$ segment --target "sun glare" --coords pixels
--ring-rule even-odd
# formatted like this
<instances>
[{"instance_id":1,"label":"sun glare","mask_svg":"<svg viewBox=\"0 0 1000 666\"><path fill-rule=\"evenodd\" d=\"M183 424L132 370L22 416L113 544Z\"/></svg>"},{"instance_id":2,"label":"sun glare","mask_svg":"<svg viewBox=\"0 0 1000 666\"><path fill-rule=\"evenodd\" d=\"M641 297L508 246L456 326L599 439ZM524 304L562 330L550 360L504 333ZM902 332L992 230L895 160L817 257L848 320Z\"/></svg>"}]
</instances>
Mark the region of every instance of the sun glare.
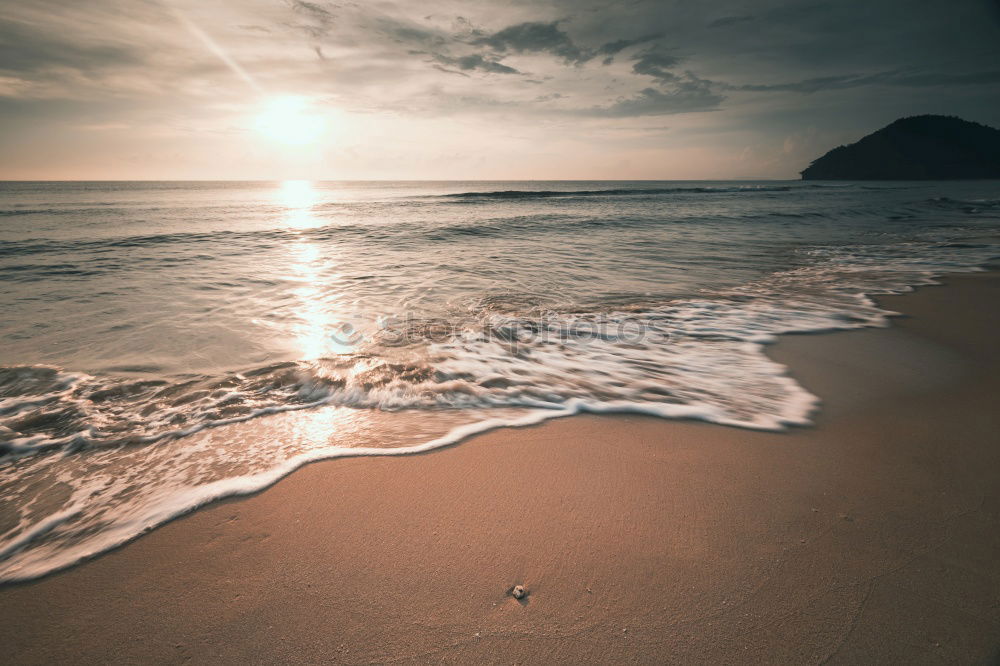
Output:
<instances>
[{"instance_id":1,"label":"sun glare","mask_svg":"<svg viewBox=\"0 0 1000 666\"><path fill-rule=\"evenodd\" d=\"M310 99L298 96L285 96L268 100L256 121L256 129L264 136L276 142L293 146L309 145L319 139L326 132L326 120L311 108Z\"/></svg>"},{"instance_id":2,"label":"sun glare","mask_svg":"<svg viewBox=\"0 0 1000 666\"><path fill-rule=\"evenodd\" d=\"M275 202L285 209L286 224L290 227L300 229L316 227L321 223L320 219L313 214L313 208L319 201L319 196L311 181L295 180L283 181L279 187L274 193Z\"/></svg>"}]
</instances>

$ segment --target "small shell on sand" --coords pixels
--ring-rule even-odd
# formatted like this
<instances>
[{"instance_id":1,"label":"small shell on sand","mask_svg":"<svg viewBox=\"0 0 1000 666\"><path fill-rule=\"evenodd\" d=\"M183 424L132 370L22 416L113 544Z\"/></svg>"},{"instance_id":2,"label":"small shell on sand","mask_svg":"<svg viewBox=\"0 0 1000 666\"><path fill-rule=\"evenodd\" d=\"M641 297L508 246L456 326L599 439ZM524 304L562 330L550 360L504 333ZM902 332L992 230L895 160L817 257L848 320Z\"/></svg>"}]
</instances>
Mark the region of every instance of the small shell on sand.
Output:
<instances>
[{"instance_id":1,"label":"small shell on sand","mask_svg":"<svg viewBox=\"0 0 1000 666\"><path fill-rule=\"evenodd\" d=\"M511 591L512 596L516 599L521 599L527 596L527 591L524 586L520 585L516 585Z\"/></svg>"}]
</instances>

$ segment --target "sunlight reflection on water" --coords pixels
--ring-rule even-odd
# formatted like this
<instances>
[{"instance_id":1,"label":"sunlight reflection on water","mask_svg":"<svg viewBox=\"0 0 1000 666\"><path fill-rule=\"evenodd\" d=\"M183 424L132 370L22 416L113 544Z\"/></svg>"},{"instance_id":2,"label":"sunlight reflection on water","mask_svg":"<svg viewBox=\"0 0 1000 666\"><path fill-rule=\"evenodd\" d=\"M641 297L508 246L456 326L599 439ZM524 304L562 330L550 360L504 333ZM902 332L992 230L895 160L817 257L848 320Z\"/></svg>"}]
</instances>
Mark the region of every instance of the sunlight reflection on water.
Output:
<instances>
[{"instance_id":1,"label":"sunlight reflection on water","mask_svg":"<svg viewBox=\"0 0 1000 666\"><path fill-rule=\"evenodd\" d=\"M291 259L288 278L300 284L293 291L298 302L295 311L295 322L291 330L301 351L301 360L315 360L327 356L352 352L352 347L338 342L330 333L341 321L335 314L340 295L336 292L335 282L341 276L333 271L337 262L306 236L300 234L291 245ZM321 224L321 220L313 214L313 209L320 197L311 181L284 181L275 194L276 200L285 207L285 219L287 226L299 230L315 228Z\"/></svg>"},{"instance_id":2,"label":"sunlight reflection on water","mask_svg":"<svg viewBox=\"0 0 1000 666\"><path fill-rule=\"evenodd\" d=\"M320 219L314 215L313 208L319 201L319 195L311 181L297 180L283 181L275 194L275 199L277 203L285 208L286 226L298 229L304 229L315 228L321 224Z\"/></svg>"}]
</instances>

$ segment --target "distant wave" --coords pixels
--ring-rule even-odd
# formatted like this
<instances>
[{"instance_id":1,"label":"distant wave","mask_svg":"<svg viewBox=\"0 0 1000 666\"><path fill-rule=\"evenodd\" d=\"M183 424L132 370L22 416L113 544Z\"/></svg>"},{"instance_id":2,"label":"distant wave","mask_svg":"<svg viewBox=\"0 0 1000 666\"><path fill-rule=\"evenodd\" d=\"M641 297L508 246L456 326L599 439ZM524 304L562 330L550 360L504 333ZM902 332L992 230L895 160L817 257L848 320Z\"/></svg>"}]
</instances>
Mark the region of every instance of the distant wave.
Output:
<instances>
[{"instance_id":1,"label":"distant wave","mask_svg":"<svg viewBox=\"0 0 1000 666\"><path fill-rule=\"evenodd\" d=\"M43 209L20 208L18 209L0 209L0 216L13 216L20 215L43 214L58 214L60 211L51 208Z\"/></svg>"},{"instance_id":2,"label":"distant wave","mask_svg":"<svg viewBox=\"0 0 1000 666\"><path fill-rule=\"evenodd\" d=\"M0 258L41 254L151 248L167 245L188 246L209 245L224 241L232 248L247 252L256 252L280 241L307 238L318 241L333 239L362 238L368 242L392 242L419 237L435 242L472 236L499 237L512 233L529 233L582 228L629 228L665 224L661 218L641 215L626 217L564 215L548 210L532 215L510 215L473 223L426 224L403 221L386 224L345 223L327 211L345 205L339 202L317 205L315 216L322 224L308 229L275 227L249 230L180 231L171 233L114 236L107 238L59 239L33 238L0 243ZM514 190L453 193L421 197L426 201L475 204L491 202L583 197L592 199L602 197L652 197L669 194L728 194L775 193L845 188L853 185L796 184L775 186L689 187L560 191L554 190ZM991 199L965 200L938 197L911 201L894 210L860 207L850 211L840 211L841 215L869 215L894 219L910 219L921 211L952 210L967 214L982 214L992 218L1000 207L1000 201ZM790 220L828 217L824 211L772 210L756 212L735 208L716 212L711 217L736 217L742 220ZM31 267L20 276L8 267L8 279L33 279L37 277ZM49 211L23 209L18 211L0 210L0 215L39 213ZM673 218L670 223L700 222L705 217ZM52 267L35 266L40 272ZM142 261L142 257L133 257L133 263Z\"/></svg>"},{"instance_id":3,"label":"distant wave","mask_svg":"<svg viewBox=\"0 0 1000 666\"><path fill-rule=\"evenodd\" d=\"M697 186L695 187L646 188L625 188L594 190L510 190L454 193L434 196L431 198L440 199L465 200L471 201L488 200L537 199L541 198L576 197L651 196L667 194L702 193L777 192L791 191L794 186L757 186L711 187Z\"/></svg>"},{"instance_id":4,"label":"distant wave","mask_svg":"<svg viewBox=\"0 0 1000 666\"><path fill-rule=\"evenodd\" d=\"M991 209L1000 207L1000 200L986 199L977 199L967 200L957 199L944 196L927 199L926 203L936 206L950 206L965 209L971 208L980 209ZM979 212L977 210L966 212Z\"/></svg>"},{"instance_id":5,"label":"distant wave","mask_svg":"<svg viewBox=\"0 0 1000 666\"><path fill-rule=\"evenodd\" d=\"M123 248L139 248L175 244L192 245L214 243L224 240L234 243L238 242L255 241L261 242L271 240L296 237L295 231L286 229L264 229L266 230L242 231L182 232L147 235L115 236L108 238L84 239L34 239L19 241L8 241L0 246L0 257L46 253L71 252L84 252L94 250L105 250Z\"/></svg>"}]
</instances>

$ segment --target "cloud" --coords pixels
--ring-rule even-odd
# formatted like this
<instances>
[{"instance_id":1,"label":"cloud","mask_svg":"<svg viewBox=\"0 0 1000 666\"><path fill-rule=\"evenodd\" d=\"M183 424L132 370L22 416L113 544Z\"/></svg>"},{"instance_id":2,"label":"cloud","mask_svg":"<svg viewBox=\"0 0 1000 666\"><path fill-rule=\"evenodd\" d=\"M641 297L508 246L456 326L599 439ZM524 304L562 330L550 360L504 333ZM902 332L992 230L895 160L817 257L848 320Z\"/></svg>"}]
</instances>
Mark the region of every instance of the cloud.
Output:
<instances>
[{"instance_id":1,"label":"cloud","mask_svg":"<svg viewBox=\"0 0 1000 666\"><path fill-rule=\"evenodd\" d=\"M568 64L581 65L588 62L598 56L605 56L603 62L606 66L611 63L615 55L628 48L659 39L663 33L646 34L633 38L622 38L606 42L595 48L585 48L576 44L565 31L559 27L559 21L547 22L529 22L512 25L490 35L479 34L470 41L475 45L486 46L498 52L531 53L549 53L561 59Z\"/></svg>"},{"instance_id":2,"label":"cloud","mask_svg":"<svg viewBox=\"0 0 1000 666\"><path fill-rule=\"evenodd\" d=\"M975 72L940 72L910 73L906 74L898 73L892 77L892 84L901 86L922 87L945 86L986 85L1000 84L1000 69Z\"/></svg>"},{"instance_id":3,"label":"cloud","mask_svg":"<svg viewBox=\"0 0 1000 666\"><path fill-rule=\"evenodd\" d=\"M557 22L544 23L538 22L526 22L510 26L488 36L479 37L473 40L472 44L488 46L496 51L521 53L528 52L548 52L562 59L567 63L582 63L593 58L594 54L579 48L564 31L560 29Z\"/></svg>"},{"instance_id":4,"label":"cloud","mask_svg":"<svg viewBox=\"0 0 1000 666\"><path fill-rule=\"evenodd\" d=\"M633 39L620 39L610 42L605 43L596 50L596 54L607 56L604 61L605 65L611 64L613 56L628 48L651 41L658 39L663 36L662 33L654 33Z\"/></svg>"},{"instance_id":5,"label":"cloud","mask_svg":"<svg viewBox=\"0 0 1000 666\"><path fill-rule=\"evenodd\" d=\"M754 92L781 92L814 93L819 91L841 89L869 85L883 79L878 75L836 75L838 76L818 77L798 81L773 84L744 84L734 85L726 84L727 89Z\"/></svg>"},{"instance_id":6,"label":"cloud","mask_svg":"<svg viewBox=\"0 0 1000 666\"><path fill-rule=\"evenodd\" d=\"M317 3L304 0L289 0L289 4L294 11L303 12L317 17L323 20L332 20L334 16L332 12L321 5Z\"/></svg>"},{"instance_id":7,"label":"cloud","mask_svg":"<svg viewBox=\"0 0 1000 666\"><path fill-rule=\"evenodd\" d=\"M622 39L606 43L597 49L597 53L601 55L615 55L626 48L658 38L659 34L635 39Z\"/></svg>"},{"instance_id":8,"label":"cloud","mask_svg":"<svg viewBox=\"0 0 1000 666\"><path fill-rule=\"evenodd\" d=\"M634 73L651 77L665 81L672 81L676 79L676 75L668 70L681 62L681 57L655 49L650 49L636 56L632 69Z\"/></svg>"},{"instance_id":9,"label":"cloud","mask_svg":"<svg viewBox=\"0 0 1000 666\"><path fill-rule=\"evenodd\" d=\"M453 57L441 54L435 54L431 57L437 62L444 65L455 67L463 71L471 71L476 70L489 73L508 74L521 74L518 70L503 64L497 61L489 59L480 54L474 54L456 57Z\"/></svg>"},{"instance_id":10,"label":"cloud","mask_svg":"<svg viewBox=\"0 0 1000 666\"><path fill-rule=\"evenodd\" d=\"M286 0L288 6L296 16L302 19L288 24L289 26L305 33L314 39L319 39L328 35L334 27L334 15L332 11L317 3L304 0Z\"/></svg>"},{"instance_id":11,"label":"cloud","mask_svg":"<svg viewBox=\"0 0 1000 666\"><path fill-rule=\"evenodd\" d=\"M726 98L714 89L712 82L700 78L687 71L666 88L645 88L633 96L619 99L607 106L590 109L589 114L608 117L616 117L668 115L716 110Z\"/></svg>"},{"instance_id":12,"label":"cloud","mask_svg":"<svg viewBox=\"0 0 1000 666\"><path fill-rule=\"evenodd\" d=\"M304 17L307 23L293 24L314 38L321 38L329 33L334 24L334 15L332 11L317 3L304 0L287 0L287 3L294 13Z\"/></svg>"},{"instance_id":13,"label":"cloud","mask_svg":"<svg viewBox=\"0 0 1000 666\"><path fill-rule=\"evenodd\" d=\"M977 72L935 72L891 71L872 74L854 74L811 78L798 81L773 84L743 84L737 85L725 84L726 89L733 90L755 92L789 92L809 94L818 92L878 85L908 87L927 87L977 85L990 85L1000 83L1000 70L989 70Z\"/></svg>"}]
</instances>

